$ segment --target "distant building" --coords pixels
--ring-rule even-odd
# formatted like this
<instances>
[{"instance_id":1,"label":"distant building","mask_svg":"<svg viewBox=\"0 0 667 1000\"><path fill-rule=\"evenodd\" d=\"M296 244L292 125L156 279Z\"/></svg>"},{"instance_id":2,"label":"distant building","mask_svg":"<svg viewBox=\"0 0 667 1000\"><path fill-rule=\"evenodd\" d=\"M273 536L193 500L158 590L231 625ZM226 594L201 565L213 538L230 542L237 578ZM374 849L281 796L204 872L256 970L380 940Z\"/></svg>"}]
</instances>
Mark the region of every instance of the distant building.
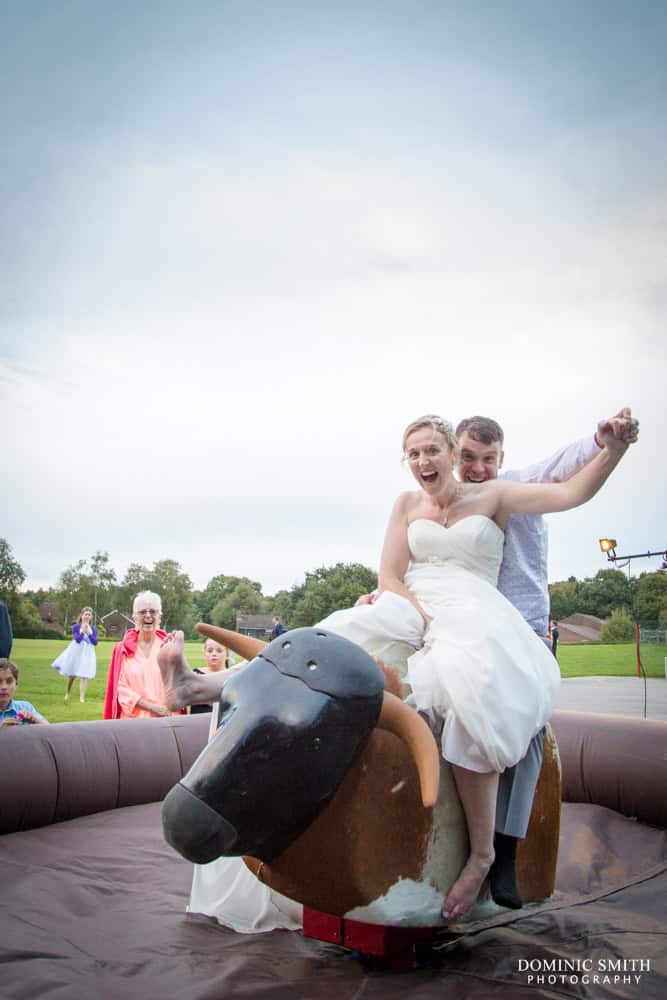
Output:
<instances>
[{"instance_id":1,"label":"distant building","mask_svg":"<svg viewBox=\"0 0 667 1000\"><path fill-rule=\"evenodd\" d=\"M559 644L578 643L599 643L604 621L596 616L576 613L558 621L559 632Z\"/></svg>"},{"instance_id":2,"label":"distant building","mask_svg":"<svg viewBox=\"0 0 667 1000\"><path fill-rule=\"evenodd\" d=\"M36 607L37 613L44 628L53 631L54 635L60 636L68 634L69 630L69 623L63 624L62 612L60 606L53 602L46 601Z\"/></svg>"},{"instance_id":3,"label":"distant building","mask_svg":"<svg viewBox=\"0 0 667 1000\"><path fill-rule=\"evenodd\" d=\"M128 628L133 628L134 624L133 620L122 613L115 610L105 615L100 619L104 627L107 636L120 638L124 635Z\"/></svg>"},{"instance_id":4,"label":"distant building","mask_svg":"<svg viewBox=\"0 0 667 1000\"><path fill-rule=\"evenodd\" d=\"M272 628L272 615L265 615L239 614L236 618L236 631L242 634L261 639L268 639Z\"/></svg>"},{"instance_id":5,"label":"distant building","mask_svg":"<svg viewBox=\"0 0 667 1000\"><path fill-rule=\"evenodd\" d=\"M46 624L62 623L62 613L60 607L56 604L52 602L44 602L37 607L38 614L42 622Z\"/></svg>"}]
</instances>

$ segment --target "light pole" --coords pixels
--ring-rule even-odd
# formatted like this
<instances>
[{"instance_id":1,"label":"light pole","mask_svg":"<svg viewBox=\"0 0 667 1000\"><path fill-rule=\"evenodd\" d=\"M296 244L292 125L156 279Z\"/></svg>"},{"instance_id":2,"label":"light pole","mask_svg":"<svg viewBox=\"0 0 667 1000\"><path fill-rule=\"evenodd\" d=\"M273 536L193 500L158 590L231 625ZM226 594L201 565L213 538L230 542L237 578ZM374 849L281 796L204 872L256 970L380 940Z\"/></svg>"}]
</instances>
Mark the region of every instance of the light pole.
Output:
<instances>
[{"instance_id":1,"label":"light pole","mask_svg":"<svg viewBox=\"0 0 667 1000\"><path fill-rule=\"evenodd\" d=\"M630 572L631 560L639 558L645 558L658 557L662 558L662 570L667 569L667 550L626 555L621 556L616 554L617 539L601 538L599 541L601 551L607 553L607 559L615 564L620 560L626 560L619 565L628 566L628 580L630 580ZM637 661L637 676L641 677L640 636L639 622L635 621L634 625L635 629L635 637Z\"/></svg>"},{"instance_id":2,"label":"light pole","mask_svg":"<svg viewBox=\"0 0 667 1000\"><path fill-rule=\"evenodd\" d=\"M620 561L626 561L619 564L622 566L628 565L628 578L630 578L630 564L633 559L642 558L658 557L662 558L663 562L661 569L667 569L667 550L649 551L644 553L625 555L617 555L615 550L617 543L616 539L608 538L601 538L599 541L601 551L606 553L608 561L616 563Z\"/></svg>"}]
</instances>

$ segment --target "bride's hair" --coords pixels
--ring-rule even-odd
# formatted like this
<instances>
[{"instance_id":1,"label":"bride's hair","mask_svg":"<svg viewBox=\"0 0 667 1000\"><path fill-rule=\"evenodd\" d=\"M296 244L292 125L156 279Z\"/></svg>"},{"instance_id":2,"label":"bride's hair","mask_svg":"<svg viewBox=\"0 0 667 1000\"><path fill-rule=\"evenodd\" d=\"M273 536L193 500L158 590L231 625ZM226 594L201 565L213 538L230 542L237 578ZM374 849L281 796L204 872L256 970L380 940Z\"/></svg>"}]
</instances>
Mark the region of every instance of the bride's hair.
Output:
<instances>
[{"instance_id":1,"label":"bride's hair","mask_svg":"<svg viewBox=\"0 0 667 1000\"><path fill-rule=\"evenodd\" d=\"M406 443L407 439L411 433L423 427L430 427L436 432L443 436L449 448L454 451L458 446L457 439L451 424L438 415L428 414L418 418L410 423L404 431L402 439L402 448L405 452Z\"/></svg>"}]
</instances>

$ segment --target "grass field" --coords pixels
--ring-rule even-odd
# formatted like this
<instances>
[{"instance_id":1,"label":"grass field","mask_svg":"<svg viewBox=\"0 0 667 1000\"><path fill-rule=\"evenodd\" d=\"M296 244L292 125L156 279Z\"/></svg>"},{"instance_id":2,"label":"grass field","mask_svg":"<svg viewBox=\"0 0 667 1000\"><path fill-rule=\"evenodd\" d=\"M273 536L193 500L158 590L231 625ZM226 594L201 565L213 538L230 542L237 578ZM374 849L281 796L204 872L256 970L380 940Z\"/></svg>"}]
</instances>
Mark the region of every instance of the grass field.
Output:
<instances>
[{"instance_id":1,"label":"grass field","mask_svg":"<svg viewBox=\"0 0 667 1000\"><path fill-rule=\"evenodd\" d=\"M562 676L569 677L601 675L606 676L636 676L637 672L636 647L634 643L606 645L558 645L558 658ZM665 658L667 654L667 645L655 645L643 644L641 648L641 661L646 677L665 678Z\"/></svg>"},{"instance_id":2,"label":"grass field","mask_svg":"<svg viewBox=\"0 0 667 1000\"><path fill-rule=\"evenodd\" d=\"M80 704L78 680L74 682L69 703L64 702L66 680L51 668L51 664L58 654L66 648L69 640L33 639L14 639L11 659L18 665L20 671L19 684L16 697L30 701L51 722L95 720L102 718L103 705L108 667L113 647L113 642L100 642L97 647L97 676L88 682L85 704ZM186 643L186 657L192 667L203 667L205 663L203 653L203 643L195 641Z\"/></svg>"},{"instance_id":3,"label":"grass field","mask_svg":"<svg viewBox=\"0 0 667 1000\"><path fill-rule=\"evenodd\" d=\"M78 681L73 685L70 702L64 703L65 680L51 668L51 663L67 644L67 640L15 639L12 651L12 658L20 668L20 679L17 697L31 701L40 712L52 722L77 721L101 719L108 665L113 646L112 642L101 642L97 648L97 676L89 682L85 705L79 702ZM558 656L562 677L601 675L636 676L636 653L634 644L613 645L559 645ZM664 663L667 650L667 645L643 645L641 651L643 667L648 677L665 677ZM204 666L203 643L194 641L186 643L186 656L191 667Z\"/></svg>"}]
</instances>

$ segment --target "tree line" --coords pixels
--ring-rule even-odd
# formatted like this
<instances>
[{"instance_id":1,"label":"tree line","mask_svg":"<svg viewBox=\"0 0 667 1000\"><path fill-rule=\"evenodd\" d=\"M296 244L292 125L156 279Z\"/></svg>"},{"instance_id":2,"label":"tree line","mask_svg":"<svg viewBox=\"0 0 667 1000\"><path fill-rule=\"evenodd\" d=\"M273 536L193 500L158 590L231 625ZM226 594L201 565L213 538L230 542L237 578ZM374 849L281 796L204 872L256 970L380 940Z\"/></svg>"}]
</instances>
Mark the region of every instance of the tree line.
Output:
<instances>
[{"instance_id":1,"label":"tree line","mask_svg":"<svg viewBox=\"0 0 667 1000\"><path fill-rule=\"evenodd\" d=\"M360 563L340 563L306 572L304 582L272 595L264 595L261 583L245 577L221 574L214 576L201 591L194 588L191 579L176 560L159 560L150 568L137 563L131 564L120 581L111 565L108 551L97 551L88 559L82 559L62 571L54 588L20 591L26 576L6 540L0 538L0 598L8 605L16 636L53 636L53 630L46 629L36 609L47 601L60 608L60 623L66 631L83 606L93 607L97 621L114 609L130 616L133 597L141 590L152 590L161 595L165 628L182 628L188 636L195 636L194 626L198 620L234 629L239 614L279 614L288 627L310 626L338 609L352 606L360 595L372 591L377 585L377 573ZM646 627L667 628L667 572L648 572L629 580L621 570L603 569L592 577L579 580L574 577L549 585L552 618L559 621L575 613L589 614L605 620L612 619L614 638L623 638L635 621Z\"/></svg>"},{"instance_id":2,"label":"tree line","mask_svg":"<svg viewBox=\"0 0 667 1000\"><path fill-rule=\"evenodd\" d=\"M648 628L667 628L667 574L663 571L647 572L630 579L619 569L603 569L594 576L579 581L572 575L568 580L549 584L552 619L559 621L575 613L594 615L608 623L602 639L632 639L634 631L634 622Z\"/></svg>"},{"instance_id":3,"label":"tree line","mask_svg":"<svg viewBox=\"0 0 667 1000\"><path fill-rule=\"evenodd\" d=\"M377 574L360 563L340 563L306 573L304 582L272 595L264 595L261 583L245 577L221 574L214 576L201 591L195 589L189 576L174 559L162 559L147 567L135 562L129 566L123 578L119 580L106 551L97 551L88 559L82 559L62 571L54 588L20 591L26 575L5 539L0 539L0 599L7 603L16 637L53 637L54 630L45 626L37 609L47 602L58 607L60 616L58 622L66 633L82 607L89 606L94 609L96 622L111 611L119 611L130 617L133 598L141 590L151 590L160 595L162 602L162 626L168 629L183 629L188 637L197 636L194 627L199 620L235 630L237 616L243 614L279 614L288 627L310 626L338 608L351 606L361 594L371 592L377 585Z\"/></svg>"}]
</instances>

